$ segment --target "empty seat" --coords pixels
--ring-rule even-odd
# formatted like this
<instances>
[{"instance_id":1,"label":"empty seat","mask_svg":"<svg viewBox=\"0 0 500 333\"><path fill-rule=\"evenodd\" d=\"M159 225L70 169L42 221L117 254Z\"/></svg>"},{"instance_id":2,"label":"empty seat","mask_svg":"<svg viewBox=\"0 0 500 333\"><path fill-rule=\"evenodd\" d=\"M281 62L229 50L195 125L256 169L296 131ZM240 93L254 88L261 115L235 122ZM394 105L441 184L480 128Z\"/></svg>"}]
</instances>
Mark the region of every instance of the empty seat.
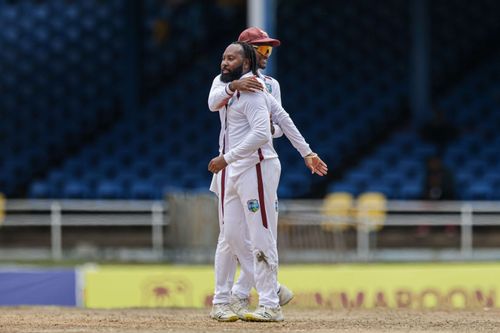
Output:
<instances>
[{"instance_id":1,"label":"empty seat","mask_svg":"<svg viewBox=\"0 0 500 333\"><path fill-rule=\"evenodd\" d=\"M344 230L349 227L353 213L354 201L352 194L347 192L335 192L333 193L329 193L324 199L321 211L326 218L324 222L322 222L322 229L328 231Z\"/></svg>"},{"instance_id":2,"label":"empty seat","mask_svg":"<svg viewBox=\"0 0 500 333\"><path fill-rule=\"evenodd\" d=\"M130 198L135 199L159 199L161 190L150 181L145 181L137 180L132 183L130 187Z\"/></svg>"},{"instance_id":3,"label":"empty seat","mask_svg":"<svg viewBox=\"0 0 500 333\"><path fill-rule=\"evenodd\" d=\"M420 185L416 183L405 183L400 187L398 196L399 198L408 200L409 199L415 200L416 199L421 199L423 194L423 185Z\"/></svg>"},{"instance_id":4,"label":"empty seat","mask_svg":"<svg viewBox=\"0 0 500 333\"><path fill-rule=\"evenodd\" d=\"M361 192L361 189L356 185L351 183L345 182L339 182L341 183L336 183L332 184L328 187L329 192L344 192L352 194L352 195L356 195Z\"/></svg>"},{"instance_id":5,"label":"empty seat","mask_svg":"<svg viewBox=\"0 0 500 333\"><path fill-rule=\"evenodd\" d=\"M370 230L380 230L385 222L386 216L386 212L387 200L385 194L380 192L367 192L359 195L357 199L356 208L356 219L358 223L358 227L364 227Z\"/></svg>"},{"instance_id":6,"label":"empty seat","mask_svg":"<svg viewBox=\"0 0 500 333\"><path fill-rule=\"evenodd\" d=\"M463 199L478 200L490 200L494 198L494 194L495 194L494 190L490 184L485 182L478 182L471 184L469 188L464 191L464 194Z\"/></svg>"},{"instance_id":7,"label":"empty seat","mask_svg":"<svg viewBox=\"0 0 500 333\"><path fill-rule=\"evenodd\" d=\"M52 191L51 187L47 182L41 181L36 181L31 184L28 192L28 196L35 199L50 198L52 195Z\"/></svg>"},{"instance_id":8,"label":"empty seat","mask_svg":"<svg viewBox=\"0 0 500 333\"><path fill-rule=\"evenodd\" d=\"M91 193L89 185L86 182L77 180L71 180L67 182L62 186L62 198L77 199L85 199L90 198Z\"/></svg>"},{"instance_id":9,"label":"empty seat","mask_svg":"<svg viewBox=\"0 0 500 333\"><path fill-rule=\"evenodd\" d=\"M96 192L96 196L99 198L104 199L118 199L122 197L123 197L123 190L121 186L118 182L108 181L101 181L101 182L97 184Z\"/></svg>"}]
</instances>

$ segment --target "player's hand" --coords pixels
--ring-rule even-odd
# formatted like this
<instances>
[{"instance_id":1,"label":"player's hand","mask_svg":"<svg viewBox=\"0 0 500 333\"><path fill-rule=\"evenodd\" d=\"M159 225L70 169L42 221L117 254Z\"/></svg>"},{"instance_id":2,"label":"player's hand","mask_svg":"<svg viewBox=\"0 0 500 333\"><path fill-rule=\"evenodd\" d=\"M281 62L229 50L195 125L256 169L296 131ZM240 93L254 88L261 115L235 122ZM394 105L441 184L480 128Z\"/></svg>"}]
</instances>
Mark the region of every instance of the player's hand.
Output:
<instances>
[{"instance_id":1,"label":"player's hand","mask_svg":"<svg viewBox=\"0 0 500 333\"><path fill-rule=\"evenodd\" d=\"M308 169L310 169L312 174L316 174L320 176L323 176L327 174L328 168L326 163L322 161L320 157L315 153L312 153L304 157L305 165L306 165Z\"/></svg>"},{"instance_id":2,"label":"player's hand","mask_svg":"<svg viewBox=\"0 0 500 333\"><path fill-rule=\"evenodd\" d=\"M219 156L214 158L209 162L208 166L208 170L213 173L217 173L228 165L223 156L224 155L219 155Z\"/></svg>"},{"instance_id":3,"label":"player's hand","mask_svg":"<svg viewBox=\"0 0 500 333\"><path fill-rule=\"evenodd\" d=\"M252 77L247 77L232 81L230 84L229 88L233 91L245 91L250 92L263 91L264 89L263 85L259 82L255 76L250 76Z\"/></svg>"}]
</instances>

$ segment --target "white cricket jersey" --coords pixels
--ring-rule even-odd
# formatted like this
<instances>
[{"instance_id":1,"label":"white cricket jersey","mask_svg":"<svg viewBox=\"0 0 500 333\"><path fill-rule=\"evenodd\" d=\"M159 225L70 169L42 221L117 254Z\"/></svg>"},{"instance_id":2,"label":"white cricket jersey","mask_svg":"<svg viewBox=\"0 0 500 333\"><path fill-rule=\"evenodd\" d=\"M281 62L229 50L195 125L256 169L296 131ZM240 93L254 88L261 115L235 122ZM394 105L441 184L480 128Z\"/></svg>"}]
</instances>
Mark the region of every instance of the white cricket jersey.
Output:
<instances>
[{"instance_id":1,"label":"white cricket jersey","mask_svg":"<svg viewBox=\"0 0 500 333\"><path fill-rule=\"evenodd\" d=\"M266 90L274 97L279 104L280 105L282 105L280 87L279 82L271 76L265 75L259 70L259 77L263 79L265 86Z\"/></svg>"},{"instance_id":2,"label":"white cricket jersey","mask_svg":"<svg viewBox=\"0 0 500 333\"><path fill-rule=\"evenodd\" d=\"M287 137L294 147L298 150L302 157L307 155L312 152L309 146L291 119L289 115L281 106L281 100L280 87L278 81L268 76L260 75L266 87L269 92L268 96L270 104L270 110L273 122L279 125L276 129L283 132ZM224 138L224 127L226 111L225 105L230 99L234 93L229 90L228 85L220 80L220 74L214 78L208 100L208 106L211 111L219 111L221 125L221 129L219 137L219 152L223 154Z\"/></svg>"},{"instance_id":3,"label":"white cricket jersey","mask_svg":"<svg viewBox=\"0 0 500 333\"><path fill-rule=\"evenodd\" d=\"M264 159L278 158L278 156L272 144L272 139L269 119L270 107L270 98L267 92L236 92L229 101L227 106L225 144L227 151L224 155L224 158L231 167L231 173L233 176L238 175L257 164ZM243 75L243 77L252 76L251 72Z\"/></svg>"},{"instance_id":4,"label":"white cricket jersey","mask_svg":"<svg viewBox=\"0 0 500 333\"><path fill-rule=\"evenodd\" d=\"M219 153L223 153L224 142L225 124L226 108L225 106L234 93L230 91L228 87L229 83L225 83L220 80L220 74L214 78L210 91L208 101L209 110L214 112L218 111L221 125L221 129L219 135Z\"/></svg>"}]
</instances>

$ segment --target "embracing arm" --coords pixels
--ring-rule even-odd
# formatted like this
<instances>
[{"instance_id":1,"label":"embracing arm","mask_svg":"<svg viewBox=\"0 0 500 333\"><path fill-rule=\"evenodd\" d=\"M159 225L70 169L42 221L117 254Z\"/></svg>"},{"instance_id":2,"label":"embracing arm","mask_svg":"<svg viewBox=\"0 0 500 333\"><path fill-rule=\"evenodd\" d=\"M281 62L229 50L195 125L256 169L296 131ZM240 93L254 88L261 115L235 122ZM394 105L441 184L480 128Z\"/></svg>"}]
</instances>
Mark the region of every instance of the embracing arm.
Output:
<instances>
[{"instance_id":1,"label":"embracing arm","mask_svg":"<svg viewBox=\"0 0 500 333\"><path fill-rule=\"evenodd\" d=\"M262 84L257 81L255 77L247 77L236 80L229 83L225 83L220 80L220 74L214 80L209 94L208 103L209 109L212 111L219 111L228 101L233 95L236 90L243 92L254 92L263 90Z\"/></svg>"},{"instance_id":2,"label":"embracing arm","mask_svg":"<svg viewBox=\"0 0 500 333\"><path fill-rule=\"evenodd\" d=\"M228 85L220 80L220 75L218 75L213 81L210 91L208 101L209 110L215 112L220 110L228 101L234 93L234 91L230 91Z\"/></svg>"}]
</instances>

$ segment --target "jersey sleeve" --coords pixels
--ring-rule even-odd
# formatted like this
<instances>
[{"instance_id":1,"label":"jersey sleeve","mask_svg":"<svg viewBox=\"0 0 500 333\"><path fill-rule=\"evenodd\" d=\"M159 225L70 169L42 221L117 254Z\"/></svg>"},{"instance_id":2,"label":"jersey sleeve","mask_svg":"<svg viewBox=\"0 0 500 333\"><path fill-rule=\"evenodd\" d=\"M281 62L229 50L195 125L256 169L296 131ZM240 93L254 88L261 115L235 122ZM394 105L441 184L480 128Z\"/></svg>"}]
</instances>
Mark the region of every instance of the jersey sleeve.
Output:
<instances>
[{"instance_id":1,"label":"jersey sleeve","mask_svg":"<svg viewBox=\"0 0 500 333\"><path fill-rule=\"evenodd\" d=\"M280 84L277 80L271 77L267 76L271 86L271 90L270 92L271 96L273 96L279 104L280 105L282 105L281 100ZM274 132L272 136L274 138L279 138L283 136L283 132L281 128L278 123L273 123L274 127Z\"/></svg>"},{"instance_id":2,"label":"jersey sleeve","mask_svg":"<svg viewBox=\"0 0 500 333\"><path fill-rule=\"evenodd\" d=\"M218 75L213 81L209 94L208 101L208 106L211 111L215 112L220 110L227 102L231 97L235 93L229 90L229 84L224 83L220 79L220 75Z\"/></svg>"},{"instance_id":3,"label":"jersey sleeve","mask_svg":"<svg viewBox=\"0 0 500 333\"><path fill-rule=\"evenodd\" d=\"M302 157L304 157L312 152L312 151L302 135L297 128L289 115L277 101L271 96L267 96L270 103L271 113L272 120L280 126L282 130L285 135L289 140L295 149L299 152Z\"/></svg>"},{"instance_id":4,"label":"jersey sleeve","mask_svg":"<svg viewBox=\"0 0 500 333\"><path fill-rule=\"evenodd\" d=\"M271 95L272 95L279 104L281 107L282 103L281 96L280 86L279 82L275 79L273 79L272 82L273 87Z\"/></svg>"},{"instance_id":5,"label":"jersey sleeve","mask_svg":"<svg viewBox=\"0 0 500 333\"><path fill-rule=\"evenodd\" d=\"M236 161L247 157L254 153L262 146L271 139L271 136L269 122L269 111L267 106L265 93L252 93L246 94L242 93L240 98L244 98L244 106L243 111L250 127L250 131L242 142L227 153L224 156L225 161L230 164Z\"/></svg>"}]
</instances>

